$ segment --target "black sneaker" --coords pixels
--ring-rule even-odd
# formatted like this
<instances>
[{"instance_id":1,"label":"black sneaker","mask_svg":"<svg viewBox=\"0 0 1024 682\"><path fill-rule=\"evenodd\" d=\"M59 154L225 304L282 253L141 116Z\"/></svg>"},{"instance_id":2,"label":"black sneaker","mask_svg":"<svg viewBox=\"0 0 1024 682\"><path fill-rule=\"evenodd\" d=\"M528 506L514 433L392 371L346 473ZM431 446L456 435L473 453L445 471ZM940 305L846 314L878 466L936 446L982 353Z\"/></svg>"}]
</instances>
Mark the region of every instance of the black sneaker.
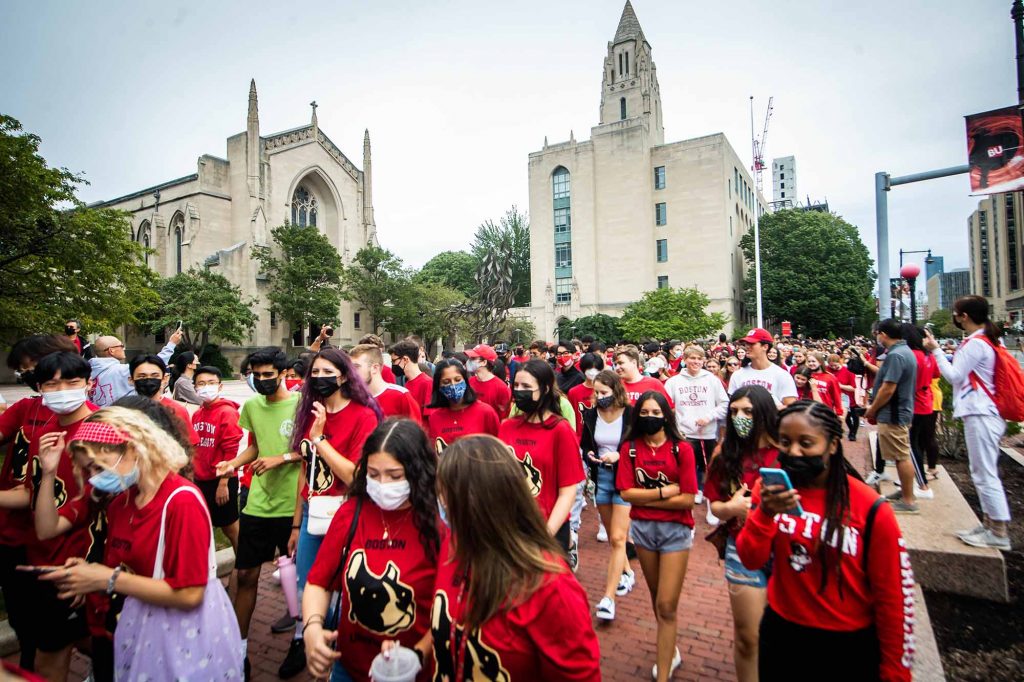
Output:
<instances>
[{"instance_id":1,"label":"black sneaker","mask_svg":"<svg viewBox=\"0 0 1024 682\"><path fill-rule=\"evenodd\" d=\"M244 676L244 681L249 682L251 674L251 664L247 654L244 659L244 664L243 668Z\"/></svg>"},{"instance_id":2,"label":"black sneaker","mask_svg":"<svg viewBox=\"0 0 1024 682\"><path fill-rule=\"evenodd\" d=\"M270 628L272 633L277 634L290 631L294 632L296 623L296 619L286 612L283 616L273 623Z\"/></svg>"},{"instance_id":3,"label":"black sneaker","mask_svg":"<svg viewBox=\"0 0 1024 682\"><path fill-rule=\"evenodd\" d=\"M300 673L306 668L307 662L303 640L299 639L293 639L286 656L278 671L278 676L282 679L288 679Z\"/></svg>"}]
</instances>

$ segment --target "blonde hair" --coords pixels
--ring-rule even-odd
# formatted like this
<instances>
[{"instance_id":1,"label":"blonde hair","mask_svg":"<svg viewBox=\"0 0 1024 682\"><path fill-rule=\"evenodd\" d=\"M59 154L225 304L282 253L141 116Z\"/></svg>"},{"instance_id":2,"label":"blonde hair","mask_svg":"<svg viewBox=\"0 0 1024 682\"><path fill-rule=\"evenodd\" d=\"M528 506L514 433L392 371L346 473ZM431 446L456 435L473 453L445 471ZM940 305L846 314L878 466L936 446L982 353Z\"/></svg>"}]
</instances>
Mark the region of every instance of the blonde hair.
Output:
<instances>
[{"instance_id":1,"label":"blonde hair","mask_svg":"<svg viewBox=\"0 0 1024 682\"><path fill-rule=\"evenodd\" d=\"M357 345L348 351L351 358L355 358L364 355L369 357L371 363L383 365L383 357L380 348L372 344L367 343Z\"/></svg>"},{"instance_id":2,"label":"blonde hair","mask_svg":"<svg viewBox=\"0 0 1024 682\"><path fill-rule=\"evenodd\" d=\"M177 472L189 463L189 457L177 441L142 412L128 408L111 406L103 408L88 417L87 421L108 424L128 436L128 443L122 446L113 446L73 439L69 445L69 451L73 454L81 453L92 459L99 452L131 451L135 456L141 478L154 483L169 471Z\"/></svg>"},{"instance_id":3,"label":"blonde hair","mask_svg":"<svg viewBox=\"0 0 1024 682\"><path fill-rule=\"evenodd\" d=\"M686 358L693 356L699 357L702 359L706 358L706 354L703 348L699 346L695 345L690 345L685 348L683 352L683 357Z\"/></svg>"}]
</instances>

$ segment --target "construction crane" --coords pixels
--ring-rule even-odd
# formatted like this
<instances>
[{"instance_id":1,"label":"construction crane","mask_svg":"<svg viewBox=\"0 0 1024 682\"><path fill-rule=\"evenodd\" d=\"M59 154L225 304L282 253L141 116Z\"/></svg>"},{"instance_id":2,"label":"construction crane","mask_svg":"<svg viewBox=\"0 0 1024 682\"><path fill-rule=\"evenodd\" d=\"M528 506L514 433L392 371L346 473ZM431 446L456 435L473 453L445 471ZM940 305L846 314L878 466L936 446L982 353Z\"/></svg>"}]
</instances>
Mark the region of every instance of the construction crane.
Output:
<instances>
[{"instance_id":1,"label":"construction crane","mask_svg":"<svg viewBox=\"0 0 1024 682\"><path fill-rule=\"evenodd\" d=\"M764 151L766 146L769 124L773 109L773 97L769 97L762 134L760 140L755 137L754 118L754 97L750 96L751 123L752 148L753 156L753 165L751 169L754 175L756 187L759 192L763 190L763 172L766 167L764 160Z\"/></svg>"}]
</instances>

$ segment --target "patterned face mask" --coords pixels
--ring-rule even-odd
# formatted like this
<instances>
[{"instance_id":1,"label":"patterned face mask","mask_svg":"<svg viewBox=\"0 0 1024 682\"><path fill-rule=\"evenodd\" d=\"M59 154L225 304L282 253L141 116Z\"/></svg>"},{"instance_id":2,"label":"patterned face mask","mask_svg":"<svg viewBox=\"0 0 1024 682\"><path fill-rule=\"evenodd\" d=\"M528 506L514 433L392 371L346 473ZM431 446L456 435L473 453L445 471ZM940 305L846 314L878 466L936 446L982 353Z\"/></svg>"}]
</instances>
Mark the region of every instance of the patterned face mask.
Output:
<instances>
[{"instance_id":1,"label":"patterned face mask","mask_svg":"<svg viewBox=\"0 0 1024 682\"><path fill-rule=\"evenodd\" d=\"M465 393L467 386L466 381L459 381L461 382L440 387L441 392L450 403L457 403L461 401Z\"/></svg>"},{"instance_id":2,"label":"patterned face mask","mask_svg":"<svg viewBox=\"0 0 1024 682\"><path fill-rule=\"evenodd\" d=\"M750 435L753 427L753 418L740 415L734 415L732 418L732 422L738 436L745 439Z\"/></svg>"}]
</instances>

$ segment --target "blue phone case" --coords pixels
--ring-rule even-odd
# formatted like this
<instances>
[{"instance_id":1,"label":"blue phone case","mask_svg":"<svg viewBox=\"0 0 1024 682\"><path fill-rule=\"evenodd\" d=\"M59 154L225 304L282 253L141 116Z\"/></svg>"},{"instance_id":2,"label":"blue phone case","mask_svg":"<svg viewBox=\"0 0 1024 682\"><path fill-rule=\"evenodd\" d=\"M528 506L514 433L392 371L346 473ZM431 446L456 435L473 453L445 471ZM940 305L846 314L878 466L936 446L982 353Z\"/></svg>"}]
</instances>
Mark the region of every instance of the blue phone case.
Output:
<instances>
[{"instance_id":1,"label":"blue phone case","mask_svg":"<svg viewBox=\"0 0 1024 682\"><path fill-rule=\"evenodd\" d=\"M779 468L760 468L759 472L762 479L762 486L767 486L782 485L786 491L794 488L786 471ZM789 513L799 516L803 515L803 509L798 502L796 508Z\"/></svg>"}]
</instances>

